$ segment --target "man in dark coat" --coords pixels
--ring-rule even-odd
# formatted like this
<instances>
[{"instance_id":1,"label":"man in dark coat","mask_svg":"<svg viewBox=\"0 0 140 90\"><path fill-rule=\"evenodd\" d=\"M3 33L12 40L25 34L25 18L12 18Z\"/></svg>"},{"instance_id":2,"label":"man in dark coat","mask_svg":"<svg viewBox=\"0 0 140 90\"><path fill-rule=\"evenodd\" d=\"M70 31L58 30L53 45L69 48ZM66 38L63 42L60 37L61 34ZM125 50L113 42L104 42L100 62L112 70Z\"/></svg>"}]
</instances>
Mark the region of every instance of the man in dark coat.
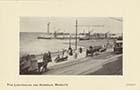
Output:
<instances>
[{"instance_id":1,"label":"man in dark coat","mask_svg":"<svg viewBox=\"0 0 140 90\"><path fill-rule=\"evenodd\" d=\"M52 62L51 52L49 50L48 52L48 56L49 60L47 61Z\"/></svg>"},{"instance_id":2,"label":"man in dark coat","mask_svg":"<svg viewBox=\"0 0 140 90\"><path fill-rule=\"evenodd\" d=\"M49 60L49 55L46 53L44 53L43 58L44 66L42 67L46 70L44 71L47 71L47 67Z\"/></svg>"},{"instance_id":3,"label":"man in dark coat","mask_svg":"<svg viewBox=\"0 0 140 90\"><path fill-rule=\"evenodd\" d=\"M81 54L82 52L82 48L80 46L79 51Z\"/></svg>"}]
</instances>

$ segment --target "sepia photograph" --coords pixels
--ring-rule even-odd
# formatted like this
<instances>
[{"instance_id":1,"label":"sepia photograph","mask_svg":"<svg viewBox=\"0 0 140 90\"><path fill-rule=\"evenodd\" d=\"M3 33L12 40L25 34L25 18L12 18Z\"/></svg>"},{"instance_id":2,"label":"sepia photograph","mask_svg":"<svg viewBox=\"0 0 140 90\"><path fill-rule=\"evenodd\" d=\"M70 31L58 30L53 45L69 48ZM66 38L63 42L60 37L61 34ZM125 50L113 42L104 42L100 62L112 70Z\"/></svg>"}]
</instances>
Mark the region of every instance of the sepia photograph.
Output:
<instances>
[{"instance_id":1,"label":"sepia photograph","mask_svg":"<svg viewBox=\"0 0 140 90\"><path fill-rule=\"evenodd\" d=\"M19 75L123 75L123 18L121 17L20 17L20 22L19 43L20 52L19 53L20 57L19 58Z\"/></svg>"}]
</instances>

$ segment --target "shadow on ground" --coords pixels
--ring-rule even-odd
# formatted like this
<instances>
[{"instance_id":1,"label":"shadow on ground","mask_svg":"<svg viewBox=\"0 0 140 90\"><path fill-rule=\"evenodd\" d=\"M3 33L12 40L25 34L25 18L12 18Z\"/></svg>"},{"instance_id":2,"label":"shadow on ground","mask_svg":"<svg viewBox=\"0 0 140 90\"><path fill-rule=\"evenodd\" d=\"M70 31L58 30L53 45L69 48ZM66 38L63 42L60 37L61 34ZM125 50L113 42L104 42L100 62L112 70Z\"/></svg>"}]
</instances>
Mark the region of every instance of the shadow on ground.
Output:
<instances>
[{"instance_id":1,"label":"shadow on ground","mask_svg":"<svg viewBox=\"0 0 140 90\"><path fill-rule=\"evenodd\" d=\"M104 65L103 66L102 68L93 73L87 74L90 75L122 75L122 57L119 57L118 60L108 63Z\"/></svg>"}]
</instances>

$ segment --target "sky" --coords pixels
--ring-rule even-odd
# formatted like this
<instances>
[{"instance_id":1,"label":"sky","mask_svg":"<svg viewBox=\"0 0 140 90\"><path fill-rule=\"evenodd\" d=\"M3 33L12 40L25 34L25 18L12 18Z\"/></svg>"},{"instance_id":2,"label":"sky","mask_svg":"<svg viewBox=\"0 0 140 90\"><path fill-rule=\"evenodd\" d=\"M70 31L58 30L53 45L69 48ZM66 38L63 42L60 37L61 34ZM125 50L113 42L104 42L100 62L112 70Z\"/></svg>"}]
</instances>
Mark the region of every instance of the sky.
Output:
<instances>
[{"instance_id":1,"label":"sky","mask_svg":"<svg viewBox=\"0 0 140 90\"><path fill-rule=\"evenodd\" d=\"M78 33L91 31L93 33L104 33L108 32L115 33L122 33L122 24L123 22L121 17L111 17L113 18L107 17L20 17L20 32L47 32L47 24L50 23L50 32L52 32L52 33L56 31L56 32L60 32L75 33L76 27L75 28L76 23L76 19L78 22Z\"/></svg>"}]
</instances>

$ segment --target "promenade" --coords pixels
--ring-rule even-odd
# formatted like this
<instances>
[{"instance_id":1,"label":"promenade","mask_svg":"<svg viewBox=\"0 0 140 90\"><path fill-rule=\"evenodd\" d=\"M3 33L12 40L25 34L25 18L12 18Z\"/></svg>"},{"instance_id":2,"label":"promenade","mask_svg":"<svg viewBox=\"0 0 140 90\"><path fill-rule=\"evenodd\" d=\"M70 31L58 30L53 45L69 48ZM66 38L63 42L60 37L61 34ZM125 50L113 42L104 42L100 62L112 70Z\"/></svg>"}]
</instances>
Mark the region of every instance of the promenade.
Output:
<instances>
[{"instance_id":1,"label":"promenade","mask_svg":"<svg viewBox=\"0 0 140 90\"><path fill-rule=\"evenodd\" d=\"M49 70L48 71L43 73L43 75L90 75L95 73L97 75L99 70L103 69L103 68L107 70L101 73L99 72L100 75L105 75L107 71L108 72L107 74L111 75L111 74L115 75L113 74L122 74L121 70L122 66L122 54L114 54L114 53L110 51L106 51L108 52L105 52L99 55L91 57L85 57L85 56L83 53L83 57L75 59L70 59L67 61L62 62L54 64L53 62L51 63L49 63L48 68ZM116 62L120 62L121 63L116 63ZM116 67L113 66L116 65ZM109 64L110 62L110 66ZM117 64L114 64L115 63Z\"/></svg>"}]
</instances>

